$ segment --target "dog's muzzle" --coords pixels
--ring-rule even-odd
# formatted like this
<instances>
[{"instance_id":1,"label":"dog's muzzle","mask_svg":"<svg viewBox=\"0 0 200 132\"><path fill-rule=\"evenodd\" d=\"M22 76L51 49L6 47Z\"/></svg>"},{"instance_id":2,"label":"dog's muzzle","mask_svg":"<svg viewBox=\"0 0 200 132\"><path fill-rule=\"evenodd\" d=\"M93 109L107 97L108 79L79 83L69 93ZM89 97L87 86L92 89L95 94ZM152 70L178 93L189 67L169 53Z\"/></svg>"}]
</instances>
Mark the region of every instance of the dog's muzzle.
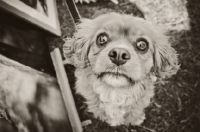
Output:
<instances>
[{"instance_id":1,"label":"dog's muzzle","mask_svg":"<svg viewBox=\"0 0 200 132\"><path fill-rule=\"evenodd\" d=\"M117 80L121 82L121 81L125 79L126 81L124 82L128 83L125 85L129 84L127 85L134 85L135 83L135 81L126 75L121 73L107 72L102 72L102 73L98 75L98 78L102 80L106 80L106 82L108 82L112 80L113 82L113 80L117 81ZM109 79L104 77L107 77L105 76L109 77Z\"/></svg>"}]
</instances>

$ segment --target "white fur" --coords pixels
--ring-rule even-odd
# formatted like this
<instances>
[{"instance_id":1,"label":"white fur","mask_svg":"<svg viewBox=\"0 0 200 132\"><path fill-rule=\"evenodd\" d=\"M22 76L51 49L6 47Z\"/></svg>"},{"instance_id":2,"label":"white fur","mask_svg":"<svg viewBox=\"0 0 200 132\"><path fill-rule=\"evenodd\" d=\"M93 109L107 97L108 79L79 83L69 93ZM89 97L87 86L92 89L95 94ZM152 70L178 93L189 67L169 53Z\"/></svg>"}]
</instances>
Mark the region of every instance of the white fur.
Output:
<instances>
[{"instance_id":1,"label":"white fur","mask_svg":"<svg viewBox=\"0 0 200 132\"><path fill-rule=\"evenodd\" d=\"M88 111L94 113L95 118L100 118L100 119L109 123L113 126L124 124L129 125L130 122L133 125L140 125L136 122L142 122L140 123L144 122L138 120L141 120L141 116L144 115L143 110L145 108L149 105L150 101L150 98L154 95L153 88L153 82L152 80L148 78L147 80L140 82L131 87L119 88L114 88L116 87L111 88L100 81L93 75L89 75L85 76L85 72L88 72L86 71L81 69L77 69L76 71L77 83L76 82L77 88L77 92L84 96L85 97L87 101L88 107ZM142 83L145 87L141 86ZM146 90L144 89L147 88Z\"/></svg>"}]
</instances>

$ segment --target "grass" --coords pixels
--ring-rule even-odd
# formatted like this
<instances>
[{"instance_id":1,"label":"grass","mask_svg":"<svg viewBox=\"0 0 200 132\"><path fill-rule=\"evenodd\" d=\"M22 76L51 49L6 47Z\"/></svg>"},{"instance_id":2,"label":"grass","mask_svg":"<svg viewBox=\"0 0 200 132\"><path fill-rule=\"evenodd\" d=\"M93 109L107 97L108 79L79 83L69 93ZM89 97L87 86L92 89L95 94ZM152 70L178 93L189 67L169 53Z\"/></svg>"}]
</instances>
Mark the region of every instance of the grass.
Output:
<instances>
[{"instance_id":1,"label":"grass","mask_svg":"<svg viewBox=\"0 0 200 132\"><path fill-rule=\"evenodd\" d=\"M200 130L200 10L200 0L188 0L187 8L189 13L191 29L190 31L180 31L182 32L171 31L169 35L171 36L171 42L174 47L178 51L181 68L176 75L169 79L164 81L164 84L157 84L155 91L155 96L152 100L152 104L145 111L147 119L144 122L140 127L129 126L111 127L104 123L96 119L94 119L84 111L86 107L83 103L81 97L75 94L75 99L78 107L81 120L88 118L92 118L92 124L84 128L84 132L199 132ZM120 0L120 4L117 6L107 0L103 1L99 1L99 2L92 4L87 5L86 3L82 5L78 4L78 8L80 12L81 16L89 18L96 14L100 14L109 11L121 11L127 13L132 13L141 17L144 15L138 10L136 6L124 0ZM61 0L58 0L59 11L59 15L63 36L71 36L74 31L74 26L71 19L69 14ZM75 67L68 65L66 68L68 75L70 84L73 89L75 80L74 73Z\"/></svg>"}]
</instances>

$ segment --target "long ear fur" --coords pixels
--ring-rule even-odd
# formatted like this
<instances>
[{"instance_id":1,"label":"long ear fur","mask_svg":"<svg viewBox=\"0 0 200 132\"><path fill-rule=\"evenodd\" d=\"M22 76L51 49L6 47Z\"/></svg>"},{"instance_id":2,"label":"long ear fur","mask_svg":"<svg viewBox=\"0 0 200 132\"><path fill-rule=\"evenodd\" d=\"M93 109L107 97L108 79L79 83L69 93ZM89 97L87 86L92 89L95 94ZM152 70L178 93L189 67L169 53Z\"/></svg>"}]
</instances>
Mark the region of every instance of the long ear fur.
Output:
<instances>
[{"instance_id":1,"label":"long ear fur","mask_svg":"<svg viewBox=\"0 0 200 132\"><path fill-rule=\"evenodd\" d=\"M93 25L93 21L89 19L84 19L86 18L82 19L80 23L78 24L77 25L77 30L75 34L74 33L74 37L69 40L65 40L64 39L65 43L63 47L64 54L66 58L69 57L71 57L67 59L71 61L67 62L68 63L74 65L76 67L86 67L88 64L87 53L88 55L90 45L92 42L91 43L91 38L92 38L95 30ZM71 51L71 47L73 48Z\"/></svg>"},{"instance_id":2,"label":"long ear fur","mask_svg":"<svg viewBox=\"0 0 200 132\"><path fill-rule=\"evenodd\" d=\"M88 55L89 50L90 46L93 42L92 43L93 34L94 36L95 27L93 23L93 20L87 19L82 19L80 23L77 26L77 30L75 34L74 33L75 39L74 48L76 59L75 61L77 61L81 67L85 67L89 64L88 61L87 55Z\"/></svg>"},{"instance_id":3,"label":"long ear fur","mask_svg":"<svg viewBox=\"0 0 200 132\"><path fill-rule=\"evenodd\" d=\"M180 66L178 63L178 56L174 48L172 48L170 42L169 44L168 39L164 34L163 36L162 30L160 34L159 33L159 38L157 38L156 43L154 46L154 70L157 77L162 78L169 77L175 74L177 74L176 73Z\"/></svg>"}]
</instances>

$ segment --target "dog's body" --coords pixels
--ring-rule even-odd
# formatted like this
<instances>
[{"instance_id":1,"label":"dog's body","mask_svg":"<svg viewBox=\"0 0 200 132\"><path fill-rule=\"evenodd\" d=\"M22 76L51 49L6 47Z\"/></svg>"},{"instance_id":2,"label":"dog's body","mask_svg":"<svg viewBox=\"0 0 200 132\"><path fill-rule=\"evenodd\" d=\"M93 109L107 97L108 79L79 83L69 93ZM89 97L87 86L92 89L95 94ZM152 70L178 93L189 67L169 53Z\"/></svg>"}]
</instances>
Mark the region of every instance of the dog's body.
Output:
<instances>
[{"instance_id":1,"label":"dog's body","mask_svg":"<svg viewBox=\"0 0 200 132\"><path fill-rule=\"evenodd\" d=\"M163 33L161 29L140 18L129 15L113 13L108 13L100 16L92 20L87 19L83 19L79 25L78 23L78 29L75 35L73 43L74 45L74 63L77 67L75 74L77 78L76 86L77 92L85 98L88 106L88 111L93 113L95 117L107 122L108 123L113 126L124 124L140 125L145 118L143 110L150 104L150 100L154 94L154 84L157 78L161 79L175 74L179 67L175 50L171 46L168 42L167 38Z\"/></svg>"}]
</instances>

